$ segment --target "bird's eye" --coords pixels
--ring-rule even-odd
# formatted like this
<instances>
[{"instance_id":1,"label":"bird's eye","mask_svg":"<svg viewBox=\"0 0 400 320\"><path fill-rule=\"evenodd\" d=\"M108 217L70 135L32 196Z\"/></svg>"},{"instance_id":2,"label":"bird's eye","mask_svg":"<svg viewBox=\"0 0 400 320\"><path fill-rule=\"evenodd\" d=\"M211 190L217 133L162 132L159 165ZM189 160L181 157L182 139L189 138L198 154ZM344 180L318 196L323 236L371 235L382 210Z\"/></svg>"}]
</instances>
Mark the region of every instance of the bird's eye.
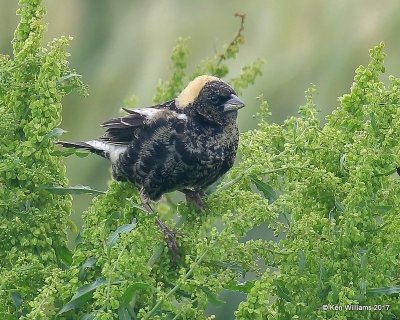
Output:
<instances>
[{"instance_id":1,"label":"bird's eye","mask_svg":"<svg viewBox=\"0 0 400 320\"><path fill-rule=\"evenodd\" d=\"M220 101L220 100L219 96L215 95L214 95L210 97L210 102L214 105L218 105Z\"/></svg>"}]
</instances>

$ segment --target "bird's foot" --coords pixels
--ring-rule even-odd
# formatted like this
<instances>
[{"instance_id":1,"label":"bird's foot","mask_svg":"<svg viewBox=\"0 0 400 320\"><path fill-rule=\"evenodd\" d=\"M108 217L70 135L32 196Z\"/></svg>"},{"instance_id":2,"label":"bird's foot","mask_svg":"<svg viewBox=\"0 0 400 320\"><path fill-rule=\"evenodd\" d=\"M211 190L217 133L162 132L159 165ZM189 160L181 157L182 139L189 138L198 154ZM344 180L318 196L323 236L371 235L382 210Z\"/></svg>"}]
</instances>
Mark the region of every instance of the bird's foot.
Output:
<instances>
[{"instance_id":1,"label":"bird's foot","mask_svg":"<svg viewBox=\"0 0 400 320\"><path fill-rule=\"evenodd\" d=\"M178 245L177 244L177 236L179 235L177 232L173 231L166 226L166 225L161 219L157 218L156 221L157 224L164 235L164 240L169 250L169 251L171 258L172 263L175 265L177 264L179 249Z\"/></svg>"},{"instance_id":2,"label":"bird's foot","mask_svg":"<svg viewBox=\"0 0 400 320\"><path fill-rule=\"evenodd\" d=\"M144 192L143 188L142 188L139 193L139 196L142 204L145 210L150 214L154 213L154 211L150 205L149 202L150 201L148 197Z\"/></svg>"},{"instance_id":3,"label":"bird's foot","mask_svg":"<svg viewBox=\"0 0 400 320\"><path fill-rule=\"evenodd\" d=\"M198 191L188 190L190 189L186 189L182 192L184 192L186 198L186 202L189 203L190 203L197 209L195 210L202 211L204 208L204 202L202 198L205 194L202 190Z\"/></svg>"},{"instance_id":4,"label":"bird's foot","mask_svg":"<svg viewBox=\"0 0 400 320\"><path fill-rule=\"evenodd\" d=\"M176 265L178 259L178 255L179 249L177 243L177 239L178 233L175 232L168 228L167 226L161 219L157 217L156 222L162 232L163 232L164 236L164 240L169 250L170 256L171 254L171 259L173 264ZM149 198L145 194L142 187L139 194L142 204L146 211L150 214L154 213L154 211L150 205L149 202Z\"/></svg>"}]
</instances>

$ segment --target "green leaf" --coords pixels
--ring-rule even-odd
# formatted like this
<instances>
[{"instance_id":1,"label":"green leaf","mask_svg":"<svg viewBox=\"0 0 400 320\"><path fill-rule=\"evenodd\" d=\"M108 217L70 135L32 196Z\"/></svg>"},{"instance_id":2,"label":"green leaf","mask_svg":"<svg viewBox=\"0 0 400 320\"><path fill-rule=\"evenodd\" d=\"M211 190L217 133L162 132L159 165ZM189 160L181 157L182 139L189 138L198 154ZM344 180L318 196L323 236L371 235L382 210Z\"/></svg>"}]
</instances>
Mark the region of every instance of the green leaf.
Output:
<instances>
[{"instance_id":1,"label":"green leaf","mask_svg":"<svg viewBox=\"0 0 400 320\"><path fill-rule=\"evenodd\" d=\"M72 219L68 218L67 220L67 224L71 232L76 233L80 232L79 231L79 229L75 223Z\"/></svg>"},{"instance_id":2,"label":"green leaf","mask_svg":"<svg viewBox=\"0 0 400 320\"><path fill-rule=\"evenodd\" d=\"M268 200L270 204L274 202L278 197L277 193L274 190L271 186L255 177L256 176L251 176L251 179L257 188L264 196Z\"/></svg>"},{"instance_id":3,"label":"green leaf","mask_svg":"<svg viewBox=\"0 0 400 320\"><path fill-rule=\"evenodd\" d=\"M125 307L120 307L118 310L118 319L121 320L131 320L133 319L130 314L127 308Z\"/></svg>"},{"instance_id":4,"label":"green leaf","mask_svg":"<svg viewBox=\"0 0 400 320\"><path fill-rule=\"evenodd\" d=\"M60 77L58 80L58 82L62 83L63 82L69 80L73 78L79 78L83 77L79 74L75 73L71 73Z\"/></svg>"},{"instance_id":5,"label":"green leaf","mask_svg":"<svg viewBox=\"0 0 400 320\"><path fill-rule=\"evenodd\" d=\"M136 222L134 221L130 224L125 224L117 228L109 237L106 243L109 248L113 247L116 243L117 242L120 235L120 234L127 233L134 229L136 225Z\"/></svg>"},{"instance_id":6,"label":"green leaf","mask_svg":"<svg viewBox=\"0 0 400 320\"><path fill-rule=\"evenodd\" d=\"M73 253L65 246L58 246L53 249L55 249L55 253L58 259L67 266L69 266L72 264L73 260Z\"/></svg>"},{"instance_id":7,"label":"green leaf","mask_svg":"<svg viewBox=\"0 0 400 320\"><path fill-rule=\"evenodd\" d=\"M341 154L340 156L339 165L340 171L342 171L343 173L344 169L346 155L345 154Z\"/></svg>"},{"instance_id":8,"label":"green leaf","mask_svg":"<svg viewBox=\"0 0 400 320\"><path fill-rule=\"evenodd\" d=\"M64 92L65 95L70 93L73 89L81 87L81 75L74 73L70 73L70 74L60 77L57 82L60 86ZM87 93L85 88L80 88L81 94L86 95Z\"/></svg>"},{"instance_id":9,"label":"green leaf","mask_svg":"<svg viewBox=\"0 0 400 320\"><path fill-rule=\"evenodd\" d=\"M60 128L54 128L44 136L43 137L40 144L41 145L46 142L50 140L51 138L55 138L59 137L63 134L68 132Z\"/></svg>"},{"instance_id":10,"label":"green leaf","mask_svg":"<svg viewBox=\"0 0 400 320\"><path fill-rule=\"evenodd\" d=\"M335 214L336 212L335 207L331 209L328 214L328 219L331 220L335 219Z\"/></svg>"},{"instance_id":11,"label":"green leaf","mask_svg":"<svg viewBox=\"0 0 400 320\"><path fill-rule=\"evenodd\" d=\"M91 320L95 319L95 315L92 313L88 314L84 314L80 319L81 320Z\"/></svg>"},{"instance_id":12,"label":"green leaf","mask_svg":"<svg viewBox=\"0 0 400 320\"><path fill-rule=\"evenodd\" d=\"M393 209L393 206L389 205L383 205L379 206L375 206L374 209L377 213L385 213Z\"/></svg>"},{"instance_id":13,"label":"green leaf","mask_svg":"<svg viewBox=\"0 0 400 320\"><path fill-rule=\"evenodd\" d=\"M394 286L390 287L384 287L367 289L366 292L367 296L376 296L389 295L396 294L400 293L400 286Z\"/></svg>"},{"instance_id":14,"label":"green leaf","mask_svg":"<svg viewBox=\"0 0 400 320\"><path fill-rule=\"evenodd\" d=\"M60 311L59 310L58 315L60 315L74 309L77 309L87 301L91 299L93 292L99 287L103 285L107 282L105 278L100 278L89 284L86 284L80 287L68 303L64 305Z\"/></svg>"},{"instance_id":15,"label":"green leaf","mask_svg":"<svg viewBox=\"0 0 400 320\"><path fill-rule=\"evenodd\" d=\"M359 283L359 295L358 295L360 300L364 300L364 299L366 292L366 284L365 280L361 279Z\"/></svg>"},{"instance_id":16,"label":"green leaf","mask_svg":"<svg viewBox=\"0 0 400 320\"><path fill-rule=\"evenodd\" d=\"M124 306L128 306L132 300L132 299L136 292L141 291L139 290L144 290L152 288L148 283L140 282L136 282L131 285L127 287L120 300L121 305Z\"/></svg>"},{"instance_id":17,"label":"green leaf","mask_svg":"<svg viewBox=\"0 0 400 320\"><path fill-rule=\"evenodd\" d=\"M338 211L345 212L345 208L342 203L335 198L335 206Z\"/></svg>"},{"instance_id":18,"label":"green leaf","mask_svg":"<svg viewBox=\"0 0 400 320\"><path fill-rule=\"evenodd\" d=\"M61 128L54 128L54 129L50 131L50 132L46 134L44 138L47 139L55 137L59 137L63 134L67 132L69 132Z\"/></svg>"},{"instance_id":19,"label":"green leaf","mask_svg":"<svg viewBox=\"0 0 400 320\"><path fill-rule=\"evenodd\" d=\"M299 253L299 258L298 256L299 262L298 260L299 270L301 274L305 269L306 262L306 258L305 254L303 250L300 250Z\"/></svg>"},{"instance_id":20,"label":"green leaf","mask_svg":"<svg viewBox=\"0 0 400 320\"><path fill-rule=\"evenodd\" d=\"M376 121L376 117L375 113L371 113L370 116L371 126L375 131L378 130L377 122Z\"/></svg>"},{"instance_id":21,"label":"green leaf","mask_svg":"<svg viewBox=\"0 0 400 320\"><path fill-rule=\"evenodd\" d=\"M140 210L144 212L148 215L152 215L150 214L149 214L145 208L141 205L135 202L130 198L125 199L130 203L132 207Z\"/></svg>"},{"instance_id":22,"label":"green leaf","mask_svg":"<svg viewBox=\"0 0 400 320\"><path fill-rule=\"evenodd\" d=\"M289 302L293 301L292 300L292 299L289 295L289 293L287 289L286 289L276 282L275 283L276 288L277 296Z\"/></svg>"},{"instance_id":23,"label":"green leaf","mask_svg":"<svg viewBox=\"0 0 400 320\"><path fill-rule=\"evenodd\" d=\"M241 265L235 262L225 261L210 261L209 263L212 265L224 268L229 269L237 273L239 273L243 276L245 275L246 271Z\"/></svg>"},{"instance_id":24,"label":"green leaf","mask_svg":"<svg viewBox=\"0 0 400 320\"><path fill-rule=\"evenodd\" d=\"M76 247L82 243L82 235L80 231L79 231L75 239L75 245Z\"/></svg>"},{"instance_id":25,"label":"green leaf","mask_svg":"<svg viewBox=\"0 0 400 320\"><path fill-rule=\"evenodd\" d=\"M319 278L321 282L324 282L328 277L328 271L320 262L319 271Z\"/></svg>"},{"instance_id":26,"label":"green leaf","mask_svg":"<svg viewBox=\"0 0 400 320\"><path fill-rule=\"evenodd\" d=\"M138 204L132 202L131 205L132 207L140 210L146 213L148 213L144 207Z\"/></svg>"},{"instance_id":27,"label":"green leaf","mask_svg":"<svg viewBox=\"0 0 400 320\"><path fill-rule=\"evenodd\" d=\"M96 264L97 260L97 258L95 257L89 257L82 265L79 270L78 277L78 279L82 281L83 280L85 279L87 271L87 269L92 268L94 268Z\"/></svg>"},{"instance_id":28,"label":"green leaf","mask_svg":"<svg viewBox=\"0 0 400 320\"><path fill-rule=\"evenodd\" d=\"M108 216L105 222L105 225L109 227L112 224L117 220L121 218L122 216L121 212L119 211L115 211L113 212L109 215Z\"/></svg>"},{"instance_id":29,"label":"green leaf","mask_svg":"<svg viewBox=\"0 0 400 320\"><path fill-rule=\"evenodd\" d=\"M105 192L93 189L88 186L87 186L78 185L69 187L55 186L43 186L39 188L42 189L47 190L51 193L60 195L73 194L95 194L93 195L105 194Z\"/></svg>"},{"instance_id":30,"label":"green leaf","mask_svg":"<svg viewBox=\"0 0 400 320\"><path fill-rule=\"evenodd\" d=\"M209 289L206 287L202 286L198 286L206 295L209 302L214 305L219 305L226 304L226 301L219 299L219 297Z\"/></svg>"},{"instance_id":31,"label":"green leaf","mask_svg":"<svg viewBox=\"0 0 400 320\"><path fill-rule=\"evenodd\" d=\"M397 170L397 174L400 175L400 168L395 168L393 169L392 169L386 172L380 173L378 172L374 174L375 177L388 176L394 174Z\"/></svg>"},{"instance_id":32,"label":"green leaf","mask_svg":"<svg viewBox=\"0 0 400 320\"><path fill-rule=\"evenodd\" d=\"M136 293L141 290L145 290L151 288L152 288L149 284L142 282L136 282L126 288L126 289L120 300L120 306L118 310L119 319L124 319L129 320L134 318L130 315L134 312L133 311L130 305L131 302Z\"/></svg>"},{"instance_id":33,"label":"green leaf","mask_svg":"<svg viewBox=\"0 0 400 320\"><path fill-rule=\"evenodd\" d=\"M360 256L360 261L361 269L364 270L367 268L368 262L368 250L367 250L362 249L358 251L358 252Z\"/></svg>"},{"instance_id":34,"label":"green leaf","mask_svg":"<svg viewBox=\"0 0 400 320\"><path fill-rule=\"evenodd\" d=\"M229 284L226 286L224 286L224 289L241 292L246 293L250 293L250 290L254 287L255 281L256 280L251 280L253 281L247 281L243 283L233 283Z\"/></svg>"},{"instance_id":35,"label":"green leaf","mask_svg":"<svg viewBox=\"0 0 400 320\"><path fill-rule=\"evenodd\" d=\"M16 309L18 310L21 306L23 302L23 301L22 297L18 291L11 291L10 294L11 299Z\"/></svg>"}]
</instances>

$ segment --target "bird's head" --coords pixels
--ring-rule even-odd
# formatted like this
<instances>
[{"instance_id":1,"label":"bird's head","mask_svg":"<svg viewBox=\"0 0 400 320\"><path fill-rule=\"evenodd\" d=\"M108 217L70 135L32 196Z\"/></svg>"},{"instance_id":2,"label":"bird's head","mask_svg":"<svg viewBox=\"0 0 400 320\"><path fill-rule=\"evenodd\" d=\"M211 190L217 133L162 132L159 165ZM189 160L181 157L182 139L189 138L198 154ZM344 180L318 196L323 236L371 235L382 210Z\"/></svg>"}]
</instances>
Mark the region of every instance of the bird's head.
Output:
<instances>
[{"instance_id":1,"label":"bird's head","mask_svg":"<svg viewBox=\"0 0 400 320\"><path fill-rule=\"evenodd\" d=\"M175 100L176 104L178 108L186 108L197 115L204 120L216 124L222 125L228 122L235 121L237 117L237 111L245 105L238 97L235 91L226 83L220 79L213 76L204 75L198 77L191 81Z\"/></svg>"}]
</instances>

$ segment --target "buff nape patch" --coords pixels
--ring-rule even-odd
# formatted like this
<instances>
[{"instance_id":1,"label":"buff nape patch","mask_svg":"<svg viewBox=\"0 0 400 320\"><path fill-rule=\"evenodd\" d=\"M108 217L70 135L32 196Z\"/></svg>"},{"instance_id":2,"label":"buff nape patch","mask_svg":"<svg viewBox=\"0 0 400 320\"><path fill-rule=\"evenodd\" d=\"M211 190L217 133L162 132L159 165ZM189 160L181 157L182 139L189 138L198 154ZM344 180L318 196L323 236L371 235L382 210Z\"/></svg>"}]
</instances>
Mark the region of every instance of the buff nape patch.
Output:
<instances>
[{"instance_id":1,"label":"buff nape patch","mask_svg":"<svg viewBox=\"0 0 400 320\"><path fill-rule=\"evenodd\" d=\"M178 108L184 108L195 101L198 96L200 92L207 83L214 81L222 81L218 78L213 76L207 75L203 75L197 77L191 81L175 100Z\"/></svg>"}]
</instances>

